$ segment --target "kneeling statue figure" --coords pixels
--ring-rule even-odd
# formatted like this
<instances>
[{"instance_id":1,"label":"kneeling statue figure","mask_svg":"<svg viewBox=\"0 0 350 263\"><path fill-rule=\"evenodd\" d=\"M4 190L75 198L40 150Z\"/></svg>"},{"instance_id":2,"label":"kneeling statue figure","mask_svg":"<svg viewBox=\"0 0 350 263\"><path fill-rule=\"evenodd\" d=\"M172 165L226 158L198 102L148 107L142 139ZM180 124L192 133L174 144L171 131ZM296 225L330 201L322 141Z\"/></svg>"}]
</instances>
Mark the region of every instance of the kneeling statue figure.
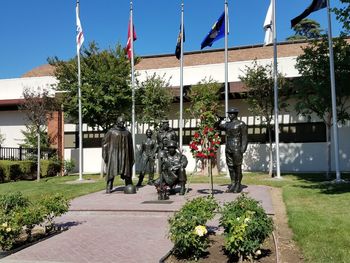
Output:
<instances>
[{"instance_id":1,"label":"kneeling statue figure","mask_svg":"<svg viewBox=\"0 0 350 263\"><path fill-rule=\"evenodd\" d=\"M177 143L174 141L170 141L167 146L166 150L161 153L161 159L160 163L161 167L160 172L160 176L154 183L156 187L158 194L158 200L164 200L169 199L167 192L168 186L171 190L178 184L180 184L180 195L184 195L186 190L185 187L187 179L186 173L185 169L188 163L186 156L181 153L177 150Z\"/></svg>"}]
</instances>

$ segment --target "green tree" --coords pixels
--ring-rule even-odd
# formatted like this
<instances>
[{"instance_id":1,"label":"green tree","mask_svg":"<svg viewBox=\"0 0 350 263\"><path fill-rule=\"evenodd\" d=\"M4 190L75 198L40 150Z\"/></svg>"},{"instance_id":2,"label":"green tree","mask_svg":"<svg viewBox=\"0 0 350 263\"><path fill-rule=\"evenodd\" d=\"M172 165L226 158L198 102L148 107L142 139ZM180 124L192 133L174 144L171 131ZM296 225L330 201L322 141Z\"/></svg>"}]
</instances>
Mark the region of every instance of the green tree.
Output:
<instances>
[{"instance_id":1,"label":"green tree","mask_svg":"<svg viewBox=\"0 0 350 263\"><path fill-rule=\"evenodd\" d=\"M293 27L293 29L295 32L294 36L287 37L286 41L299 40L303 40L320 38L323 34L324 30L320 28L320 24L317 21L305 18Z\"/></svg>"},{"instance_id":2,"label":"green tree","mask_svg":"<svg viewBox=\"0 0 350 263\"><path fill-rule=\"evenodd\" d=\"M194 158L200 159L202 164L202 170L204 171L205 166L208 164L208 169L209 175L212 181L212 166L216 164L217 152L220 145L220 133L213 128L214 125L217 120L217 115L220 109L220 93L221 85L214 81L214 80L210 78L208 79L204 79L197 84L191 87L188 96L191 102L190 106L187 110L192 116L195 119L200 121L197 124L197 129L189 145ZM208 159L209 164L207 162Z\"/></svg>"},{"instance_id":3,"label":"green tree","mask_svg":"<svg viewBox=\"0 0 350 263\"><path fill-rule=\"evenodd\" d=\"M26 117L29 122L28 126L35 130L37 137L37 181L41 180L40 179L40 158L41 140L41 136L42 130L47 124L48 120L52 119L52 112L56 110L58 107L55 99L49 96L49 91L44 89L43 91L39 88L35 90L30 88L25 88L23 91L24 102L22 106L21 105L21 110L25 113Z\"/></svg>"},{"instance_id":4,"label":"green tree","mask_svg":"<svg viewBox=\"0 0 350 263\"><path fill-rule=\"evenodd\" d=\"M272 176L273 172L273 158L272 137L272 133L274 114L274 85L273 68L271 64L266 65L266 66L258 64L256 60L254 60L251 66L245 66L245 75L239 77L240 79L246 86L248 91L246 100L249 106L248 110L255 116L261 116L261 120L266 126L269 144L269 175ZM278 108L286 108L287 91L286 93L287 86L286 81L282 74L278 72L278 82L277 82L279 94L278 102L279 102Z\"/></svg>"},{"instance_id":5,"label":"green tree","mask_svg":"<svg viewBox=\"0 0 350 263\"><path fill-rule=\"evenodd\" d=\"M121 115L130 116L131 108L131 99L132 93L130 84L131 80L130 71L130 64L123 49L119 43L114 50L99 50L98 45L92 41L87 48L83 48L81 55L81 90L82 116L83 122L88 124L91 127L99 126L105 131L112 127L116 120L117 116ZM60 60L56 57L48 59L49 63L55 67L55 75L58 80L57 89L61 91L67 91L62 95L64 96L63 103L65 112L77 122L78 116L78 89L77 62L76 58L65 61Z\"/></svg>"},{"instance_id":6,"label":"green tree","mask_svg":"<svg viewBox=\"0 0 350 263\"><path fill-rule=\"evenodd\" d=\"M149 123L153 123L157 127L160 121L165 118L170 109L170 106L173 99L173 94L171 90L169 80L165 80L165 76L160 76L154 73L152 76L147 76L145 81L141 82L137 91L136 96L139 102L137 106L137 111L141 114L139 114L141 122Z\"/></svg>"},{"instance_id":7,"label":"green tree","mask_svg":"<svg viewBox=\"0 0 350 263\"><path fill-rule=\"evenodd\" d=\"M343 34L348 35L350 34L350 0L340 0L340 1L343 5L342 7L338 8L334 8L333 11L336 15L337 20L343 24Z\"/></svg>"},{"instance_id":8,"label":"green tree","mask_svg":"<svg viewBox=\"0 0 350 263\"><path fill-rule=\"evenodd\" d=\"M303 48L304 53L297 58L296 67L301 77L296 82L295 91L296 103L295 108L298 113L307 116L315 114L322 120L326 126L327 136L328 168L328 173L331 168L331 161L330 154L331 140L332 112L331 87L330 75L329 58L328 40L325 38L321 40L311 42L309 46ZM336 88L337 119L340 123L350 119L348 102L350 94L349 86L350 78L350 46L343 38L337 38L333 40L335 80ZM327 179L329 175L327 172Z\"/></svg>"}]
</instances>

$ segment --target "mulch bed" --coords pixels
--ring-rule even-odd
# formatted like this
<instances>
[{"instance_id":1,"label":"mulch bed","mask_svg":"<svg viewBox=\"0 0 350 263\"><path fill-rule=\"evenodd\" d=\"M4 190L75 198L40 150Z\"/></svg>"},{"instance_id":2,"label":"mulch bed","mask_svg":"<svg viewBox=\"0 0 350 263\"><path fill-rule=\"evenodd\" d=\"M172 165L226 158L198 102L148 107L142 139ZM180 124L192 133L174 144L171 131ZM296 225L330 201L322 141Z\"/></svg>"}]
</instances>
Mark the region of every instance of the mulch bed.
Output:
<instances>
[{"instance_id":1,"label":"mulch bed","mask_svg":"<svg viewBox=\"0 0 350 263\"><path fill-rule=\"evenodd\" d=\"M224 243L224 239L223 235L217 235L213 234L215 235L210 235L210 239L212 243L208 250L208 254L201 258L195 262L202 263L212 263L216 262L225 263L225 262L229 263L238 262L238 258L229 258L225 253L223 247ZM272 237L269 237L264 243L261 250L262 254L258 258L254 259L254 262L263 263L269 263L276 262L276 256L275 245ZM187 260L182 259L178 259L172 254L171 254L160 262L169 263L179 263L192 262ZM250 262L248 259L242 262Z\"/></svg>"}]
</instances>

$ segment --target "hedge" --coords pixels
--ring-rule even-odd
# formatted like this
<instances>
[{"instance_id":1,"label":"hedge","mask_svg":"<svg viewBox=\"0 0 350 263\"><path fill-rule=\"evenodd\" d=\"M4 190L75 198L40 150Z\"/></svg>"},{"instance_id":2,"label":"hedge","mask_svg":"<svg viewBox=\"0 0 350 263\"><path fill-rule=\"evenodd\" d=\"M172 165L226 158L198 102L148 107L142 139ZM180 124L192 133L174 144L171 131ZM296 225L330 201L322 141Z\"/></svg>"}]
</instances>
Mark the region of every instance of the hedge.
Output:
<instances>
[{"instance_id":1,"label":"hedge","mask_svg":"<svg viewBox=\"0 0 350 263\"><path fill-rule=\"evenodd\" d=\"M6 182L20 180L30 180L35 179L37 175L36 176L37 165L35 161L16 161L0 160L0 182ZM40 174L41 178L48 177L56 176L60 172L61 168L61 164L59 162L51 160L41 160L41 172Z\"/></svg>"}]
</instances>

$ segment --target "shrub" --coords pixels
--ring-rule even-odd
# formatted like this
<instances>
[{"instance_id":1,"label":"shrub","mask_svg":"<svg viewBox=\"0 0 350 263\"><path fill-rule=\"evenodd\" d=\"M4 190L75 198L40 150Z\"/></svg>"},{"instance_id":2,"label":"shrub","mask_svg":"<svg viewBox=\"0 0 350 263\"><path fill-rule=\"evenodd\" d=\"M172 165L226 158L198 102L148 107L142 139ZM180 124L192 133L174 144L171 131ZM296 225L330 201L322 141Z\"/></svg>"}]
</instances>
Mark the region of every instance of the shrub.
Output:
<instances>
[{"instance_id":1,"label":"shrub","mask_svg":"<svg viewBox=\"0 0 350 263\"><path fill-rule=\"evenodd\" d=\"M21 233L22 229L22 225L18 225L16 218L12 216L7 215L0 213L0 247L4 250L8 250L12 248L14 243Z\"/></svg>"},{"instance_id":2,"label":"shrub","mask_svg":"<svg viewBox=\"0 0 350 263\"><path fill-rule=\"evenodd\" d=\"M13 180L17 180L19 179L21 175L21 171L20 166L18 163L19 162L12 161L8 161L2 160L4 161L0 161L0 165L2 172L2 179L1 177L2 182L7 182Z\"/></svg>"},{"instance_id":3,"label":"shrub","mask_svg":"<svg viewBox=\"0 0 350 263\"><path fill-rule=\"evenodd\" d=\"M20 179L32 179L36 178L36 175L37 165L35 161L31 161L27 160L28 161L18 161L17 163L20 165L21 175Z\"/></svg>"},{"instance_id":4,"label":"shrub","mask_svg":"<svg viewBox=\"0 0 350 263\"><path fill-rule=\"evenodd\" d=\"M168 220L170 226L169 235L170 239L174 244L174 253L177 257L193 259L197 259L204 254L209 245L209 239L207 234L208 232L205 226L208 220L213 218L218 205L214 198L210 197L199 197L187 202L183 207L170 218Z\"/></svg>"},{"instance_id":5,"label":"shrub","mask_svg":"<svg viewBox=\"0 0 350 263\"><path fill-rule=\"evenodd\" d=\"M61 170L61 163L57 161L53 160L41 160L41 177L50 177L57 176L57 175Z\"/></svg>"},{"instance_id":6,"label":"shrub","mask_svg":"<svg viewBox=\"0 0 350 263\"><path fill-rule=\"evenodd\" d=\"M40 224L44 221L45 215L45 211L43 211L42 207L36 205L32 205L21 211L17 213L16 213L15 217L18 223L18 225L24 226L25 227L25 231L27 235L27 240L31 240L32 236L32 231L35 226Z\"/></svg>"},{"instance_id":7,"label":"shrub","mask_svg":"<svg viewBox=\"0 0 350 263\"><path fill-rule=\"evenodd\" d=\"M67 175L74 170L75 166L75 164L74 160L64 160L64 175Z\"/></svg>"},{"instance_id":8,"label":"shrub","mask_svg":"<svg viewBox=\"0 0 350 263\"><path fill-rule=\"evenodd\" d=\"M224 227L225 239L225 249L230 256L237 256L240 258L244 257L251 258L260 247L264 241L273 231L273 221L265 212L261 205L257 201L242 194L234 201L224 204L220 221L220 226Z\"/></svg>"},{"instance_id":9,"label":"shrub","mask_svg":"<svg viewBox=\"0 0 350 263\"><path fill-rule=\"evenodd\" d=\"M63 195L59 194L56 194L52 196L46 196L42 198L39 202L39 204L44 212L45 212L45 214L44 218L47 222L48 223L46 227L49 230L51 230L53 226L53 221L54 217L56 217L68 212L69 206L69 200L66 199Z\"/></svg>"},{"instance_id":10,"label":"shrub","mask_svg":"<svg viewBox=\"0 0 350 263\"><path fill-rule=\"evenodd\" d=\"M11 214L11 213L24 208L28 206L30 203L28 198L23 196L21 192L11 192L11 193L0 195L0 212L3 214L7 215Z\"/></svg>"}]
</instances>

